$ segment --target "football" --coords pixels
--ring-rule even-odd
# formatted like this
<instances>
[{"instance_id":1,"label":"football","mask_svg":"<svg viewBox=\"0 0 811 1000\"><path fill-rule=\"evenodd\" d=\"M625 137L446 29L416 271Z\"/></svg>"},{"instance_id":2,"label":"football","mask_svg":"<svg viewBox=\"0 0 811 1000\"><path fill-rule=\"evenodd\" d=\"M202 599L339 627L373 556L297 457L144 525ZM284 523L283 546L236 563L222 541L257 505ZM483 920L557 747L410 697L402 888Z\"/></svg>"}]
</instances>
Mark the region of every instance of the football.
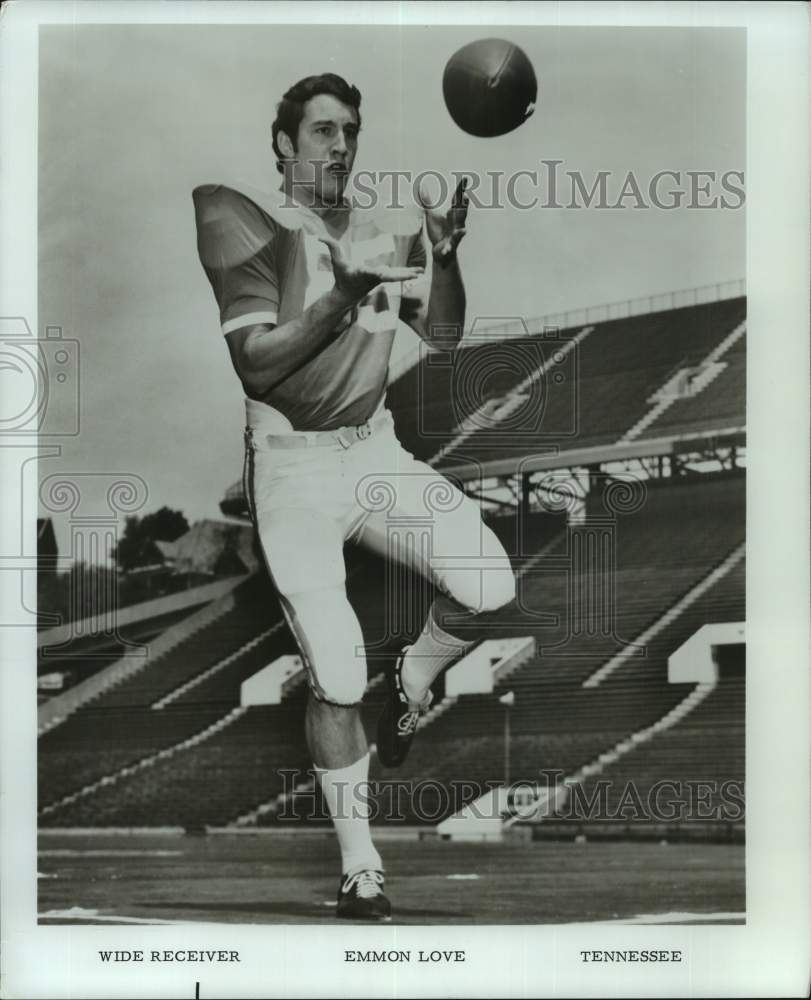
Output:
<instances>
[{"instance_id":1,"label":"football","mask_svg":"<svg viewBox=\"0 0 811 1000\"><path fill-rule=\"evenodd\" d=\"M532 64L521 48L504 39L491 38L478 40L462 47L449 60L443 73L443 95L448 110L455 123L468 134L479 137L493 137L506 134L517 128L533 113L537 97L537 80Z\"/></svg>"}]
</instances>

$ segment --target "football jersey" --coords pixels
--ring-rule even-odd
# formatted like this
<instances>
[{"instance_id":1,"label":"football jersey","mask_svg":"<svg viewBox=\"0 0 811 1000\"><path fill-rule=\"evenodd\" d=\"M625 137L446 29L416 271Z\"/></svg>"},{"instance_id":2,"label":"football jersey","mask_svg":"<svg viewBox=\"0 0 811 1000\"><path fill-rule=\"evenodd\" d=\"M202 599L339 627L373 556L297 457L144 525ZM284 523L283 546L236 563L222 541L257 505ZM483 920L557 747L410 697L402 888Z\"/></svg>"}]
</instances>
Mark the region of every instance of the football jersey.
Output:
<instances>
[{"instance_id":1,"label":"football jersey","mask_svg":"<svg viewBox=\"0 0 811 1000\"><path fill-rule=\"evenodd\" d=\"M299 316L334 285L330 253L318 236L328 234L338 239L351 262L425 267L426 255L421 233L423 220L418 213L366 211L357 208L341 210L347 227L339 238L315 212L290 200L283 192L246 194L224 185L204 185L193 190L199 256L217 299L223 335L254 323L280 325ZM387 282L376 287L337 323L334 333L315 354L260 398L287 418L295 430L325 430L364 423L382 408L386 389L388 365L398 322L403 284Z\"/></svg>"}]
</instances>

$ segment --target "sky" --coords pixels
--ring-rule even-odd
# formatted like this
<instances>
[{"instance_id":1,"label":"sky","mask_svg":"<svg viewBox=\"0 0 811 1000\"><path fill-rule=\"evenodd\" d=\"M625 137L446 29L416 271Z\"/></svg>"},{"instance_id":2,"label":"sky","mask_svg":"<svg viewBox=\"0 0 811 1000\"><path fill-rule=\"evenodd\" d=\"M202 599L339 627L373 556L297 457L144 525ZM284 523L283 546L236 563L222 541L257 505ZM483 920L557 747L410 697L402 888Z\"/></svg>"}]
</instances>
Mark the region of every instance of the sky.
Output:
<instances>
[{"instance_id":1,"label":"sky","mask_svg":"<svg viewBox=\"0 0 811 1000\"><path fill-rule=\"evenodd\" d=\"M599 170L612 171L608 191L616 193L629 170L645 185L660 170L743 170L745 165L745 42L742 30L661 28L304 26L69 26L41 29L39 111L39 327L57 326L79 342L81 362L80 435L65 442L61 457L41 461L40 475L71 472L132 473L147 482L149 494L140 515L165 505L182 510L189 521L220 516L218 504L226 488L241 475L243 396L220 334L214 297L197 258L191 191L198 184L218 181L268 190L279 187L269 136L276 103L287 86L310 73L336 71L362 90L363 127L355 170L505 171L541 170L541 160L561 159L561 170L580 171L590 185ZM619 209L471 209L460 257L468 293L468 318L529 317L743 278L745 271L745 210L631 208ZM455 127L442 101L442 71L451 53L470 40L494 34L520 44L534 65L540 89L535 114L516 131L498 139L474 139ZM55 519L60 550L67 544L67 526Z\"/></svg>"}]
</instances>

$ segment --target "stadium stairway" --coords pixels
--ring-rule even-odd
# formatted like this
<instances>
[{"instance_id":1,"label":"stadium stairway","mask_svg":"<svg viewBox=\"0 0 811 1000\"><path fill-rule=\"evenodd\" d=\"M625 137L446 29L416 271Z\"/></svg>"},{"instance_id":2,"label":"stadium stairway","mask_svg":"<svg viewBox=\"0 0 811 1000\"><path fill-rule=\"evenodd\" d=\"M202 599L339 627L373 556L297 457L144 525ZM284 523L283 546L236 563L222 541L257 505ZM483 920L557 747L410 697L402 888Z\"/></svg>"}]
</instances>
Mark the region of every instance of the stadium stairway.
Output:
<instances>
[{"instance_id":1,"label":"stadium stairway","mask_svg":"<svg viewBox=\"0 0 811 1000\"><path fill-rule=\"evenodd\" d=\"M45 817L56 810L71 804L103 787L108 787L129 776L152 766L161 760L168 761L181 751L198 745L232 723L247 710L238 706L202 730L182 742L163 749L151 755L142 758L132 765L122 767L117 771L110 773L70 794L44 807L40 812L40 816Z\"/></svg>"},{"instance_id":2,"label":"stadium stairway","mask_svg":"<svg viewBox=\"0 0 811 1000\"><path fill-rule=\"evenodd\" d=\"M164 631L149 644L149 656L127 655L110 664L63 694L52 698L38 709L38 736L43 736L47 732L62 724L76 711L104 695L116 686L132 679L140 672L154 665L159 658L167 656L196 633L207 628L235 607L237 590L244 581L246 577L237 577L200 588L200 593L209 597L205 605Z\"/></svg>"},{"instance_id":3,"label":"stadium stairway","mask_svg":"<svg viewBox=\"0 0 811 1000\"><path fill-rule=\"evenodd\" d=\"M257 667L261 667L273 653L276 643L276 637L280 635L287 626L285 621L282 617L256 636L249 639L236 650L190 678L156 701L151 707L156 710L160 710L177 701L189 701L188 693L217 677L217 687L221 686L223 674L227 671L231 673L245 674L245 659L251 654L251 662L256 661ZM207 697L201 692L194 692L198 700L205 701ZM248 674L241 679L247 679Z\"/></svg>"},{"instance_id":4,"label":"stadium stairway","mask_svg":"<svg viewBox=\"0 0 811 1000\"><path fill-rule=\"evenodd\" d=\"M699 686L701 693L689 710L670 720L665 719L655 728L635 734L613 754L606 755L597 767L585 769L571 778L582 786L582 801L600 801L600 808L608 822L652 824L657 821L656 797L663 781L673 782L670 800L663 795L658 806L676 812L670 819L681 828L710 823L739 826L744 822L743 794L745 778L745 676L744 657L741 652L738 663L719 663L719 683ZM582 823L582 817L576 814L564 817L566 822Z\"/></svg>"},{"instance_id":5,"label":"stadium stairway","mask_svg":"<svg viewBox=\"0 0 811 1000\"><path fill-rule=\"evenodd\" d=\"M222 662L236 660L248 676L259 668L266 646L255 641L256 621L266 615L279 618L282 614L260 573L239 584L231 593L161 637L151 650L153 654L123 677L116 677L58 726L41 735L39 746L39 792L41 808L51 807L83 789L101 787L101 781L207 731L234 706L210 702L189 703L178 696L177 703L165 708L167 697L177 693L186 680Z\"/></svg>"},{"instance_id":6,"label":"stadium stairway","mask_svg":"<svg viewBox=\"0 0 811 1000\"><path fill-rule=\"evenodd\" d=\"M636 654L635 647L642 646L647 648L666 627L685 613L693 604L697 602L720 581L724 579L744 558L746 545L742 544L714 568L648 629L637 638L633 647L627 647L602 666L583 682L583 687L596 687Z\"/></svg>"}]
</instances>

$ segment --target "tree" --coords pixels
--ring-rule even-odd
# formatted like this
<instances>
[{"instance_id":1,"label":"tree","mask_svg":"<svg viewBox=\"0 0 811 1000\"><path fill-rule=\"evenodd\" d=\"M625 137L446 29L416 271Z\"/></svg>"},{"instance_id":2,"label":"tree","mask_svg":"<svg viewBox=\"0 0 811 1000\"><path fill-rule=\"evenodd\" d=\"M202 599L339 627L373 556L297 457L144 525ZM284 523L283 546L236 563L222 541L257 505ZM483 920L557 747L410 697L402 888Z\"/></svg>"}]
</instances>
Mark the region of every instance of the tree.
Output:
<instances>
[{"instance_id":1,"label":"tree","mask_svg":"<svg viewBox=\"0 0 811 1000\"><path fill-rule=\"evenodd\" d=\"M188 522L182 512L163 507L141 518L134 516L126 517L124 533L118 545L113 548L111 555L115 559L120 570L127 572L135 568L159 563L163 560L155 541L174 541L189 530Z\"/></svg>"}]
</instances>

